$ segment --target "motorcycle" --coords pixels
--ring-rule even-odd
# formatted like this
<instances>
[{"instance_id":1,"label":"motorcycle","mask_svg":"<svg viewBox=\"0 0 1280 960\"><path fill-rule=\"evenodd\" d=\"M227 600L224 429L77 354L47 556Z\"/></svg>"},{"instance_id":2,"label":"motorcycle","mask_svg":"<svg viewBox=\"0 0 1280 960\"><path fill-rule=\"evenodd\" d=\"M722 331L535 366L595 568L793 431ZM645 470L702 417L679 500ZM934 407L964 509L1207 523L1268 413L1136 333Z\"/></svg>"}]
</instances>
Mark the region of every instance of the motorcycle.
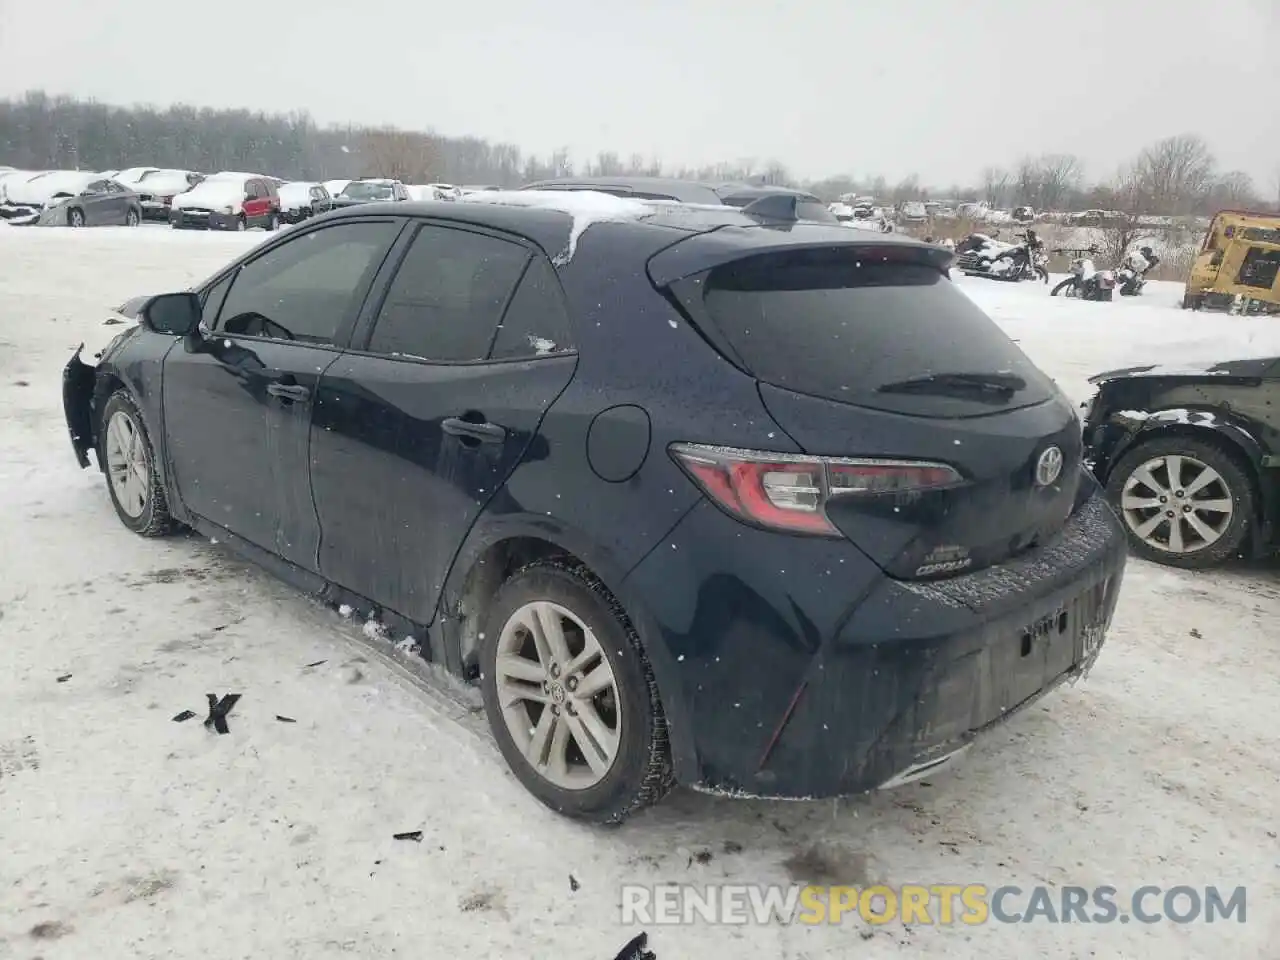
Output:
<instances>
[{"instance_id":1,"label":"motorcycle","mask_svg":"<svg viewBox=\"0 0 1280 960\"><path fill-rule=\"evenodd\" d=\"M1087 251L1071 251L1057 250L1053 252L1082 254L1072 259L1068 277L1055 286L1051 291L1051 296L1061 295L1090 301L1103 302L1112 301L1117 279L1112 271L1097 269L1091 257L1083 254L1094 254L1097 250L1093 248Z\"/></svg>"},{"instance_id":2,"label":"motorcycle","mask_svg":"<svg viewBox=\"0 0 1280 960\"><path fill-rule=\"evenodd\" d=\"M1116 273L1117 290L1121 296L1137 296L1141 294L1145 284L1145 277L1128 266L1123 266Z\"/></svg>"},{"instance_id":3,"label":"motorcycle","mask_svg":"<svg viewBox=\"0 0 1280 960\"><path fill-rule=\"evenodd\" d=\"M1047 265L1048 259L1039 240L1034 242L1025 234L1017 234L1023 241L1020 245L1003 243L984 234L971 234L960 242L956 248L957 255L956 266L967 276L978 276L1012 282L1028 279L1041 279L1047 283L1048 279Z\"/></svg>"}]
</instances>

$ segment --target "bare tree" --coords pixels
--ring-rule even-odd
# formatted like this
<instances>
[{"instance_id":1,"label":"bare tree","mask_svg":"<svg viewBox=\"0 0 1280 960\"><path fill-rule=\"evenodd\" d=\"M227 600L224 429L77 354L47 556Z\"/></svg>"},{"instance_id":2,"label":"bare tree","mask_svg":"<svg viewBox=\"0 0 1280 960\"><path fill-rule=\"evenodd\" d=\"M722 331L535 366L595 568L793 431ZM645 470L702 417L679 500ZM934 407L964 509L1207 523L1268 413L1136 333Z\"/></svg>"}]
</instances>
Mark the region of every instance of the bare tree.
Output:
<instances>
[{"instance_id":1,"label":"bare tree","mask_svg":"<svg viewBox=\"0 0 1280 960\"><path fill-rule=\"evenodd\" d=\"M1040 188L1036 206L1041 209L1050 210L1059 209L1070 193L1077 189L1083 178L1083 166L1079 158L1071 154L1046 154L1038 160Z\"/></svg>"},{"instance_id":2,"label":"bare tree","mask_svg":"<svg viewBox=\"0 0 1280 960\"><path fill-rule=\"evenodd\" d=\"M910 174L899 182L892 190L892 198L895 203L920 199L923 195L917 174Z\"/></svg>"},{"instance_id":3,"label":"bare tree","mask_svg":"<svg viewBox=\"0 0 1280 960\"><path fill-rule=\"evenodd\" d=\"M1248 208L1256 204L1257 196L1252 177L1244 171L1235 170L1225 173L1215 181L1210 191L1210 197L1215 207Z\"/></svg>"},{"instance_id":4,"label":"bare tree","mask_svg":"<svg viewBox=\"0 0 1280 960\"><path fill-rule=\"evenodd\" d=\"M430 181L435 152L431 137L427 134L401 130L391 127L365 131L362 137L360 150L368 169L365 174L397 179L407 183L421 183Z\"/></svg>"},{"instance_id":5,"label":"bare tree","mask_svg":"<svg viewBox=\"0 0 1280 960\"><path fill-rule=\"evenodd\" d=\"M1002 207L1006 202L1009 184L1011 176L1008 170L999 167L989 166L982 171L982 198L990 205L997 208Z\"/></svg>"},{"instance_id":6,"label":"bare tree","mask_svg":"<svg viewBox=\"0 0 1280 960\"><path fill-rule=\"evenodd\" d=\"M1163 139L1141 151L1134 165L1133 174L1141 191L1146 212L1167 215L1178 215L1192 212L1206 196L1212 184L1214 160L1205 141L1197 135L1184 134Z\"/></svg>"},{"instance_id":7,"label":"bare tree","mask_svg":"<svg viewBox=\"0 0 1280 960\"><path fill-rule=\"evenodd\" d=\"M1140 224L1140 212L1146 197L1141 175L1136 167L1131 166L1121 170L1114 182L1105 188L1105 195L1116 215L1103 225L1102 232L1103 242L1099 257L1105 265L1118 266L1134 243L1140 239L1144 232Z\"/></svg>"}]
</instances>

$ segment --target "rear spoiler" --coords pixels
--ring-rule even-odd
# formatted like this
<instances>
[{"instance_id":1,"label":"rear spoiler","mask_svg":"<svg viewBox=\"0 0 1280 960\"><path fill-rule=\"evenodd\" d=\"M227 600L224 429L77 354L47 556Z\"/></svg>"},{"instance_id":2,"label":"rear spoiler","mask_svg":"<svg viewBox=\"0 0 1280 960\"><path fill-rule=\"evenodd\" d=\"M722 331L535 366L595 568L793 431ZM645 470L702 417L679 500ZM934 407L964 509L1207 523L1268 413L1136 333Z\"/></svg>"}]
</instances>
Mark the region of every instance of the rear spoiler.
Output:
<instances>
[{"instance_id":1,"label":"rear spoiler","mask_svg":"<svg viewBox=\"0 0 1280 960\"><path fill-rule=\"evenodd\" d=\"M866 258L897 260L931 267L944 272L953 260L952 252L937 246L889 234L863 239L864 232L838 225L798 223L787 230L724 226L688 237L661 250L648 261L648 272L651 280L660 290L678 281L728 263L755 256L811 249L846 248Z\"/></svg>"}]
</instances>

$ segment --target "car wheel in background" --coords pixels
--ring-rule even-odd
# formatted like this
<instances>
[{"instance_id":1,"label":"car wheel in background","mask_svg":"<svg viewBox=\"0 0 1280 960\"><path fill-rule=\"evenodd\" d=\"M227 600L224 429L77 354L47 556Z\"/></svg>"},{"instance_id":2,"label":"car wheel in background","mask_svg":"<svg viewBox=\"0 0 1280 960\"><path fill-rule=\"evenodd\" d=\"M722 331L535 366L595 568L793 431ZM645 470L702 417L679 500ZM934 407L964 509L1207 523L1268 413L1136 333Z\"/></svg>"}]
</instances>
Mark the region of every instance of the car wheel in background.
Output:
<instances>
[{"instance_id":1,"label":"car wheel in background","mask_svg":"<svg viewBox=\"0 0 1280 960\"><path fill-rule=\"evenodd\" d=\"M1143 443L1123 456L1108 474L1107 495L1125 525L1133 552L1146 559L1175 567L1198 569L1213 566L1238 553L1251 533L1255 515L1255 494L1253 481L1239 458L1214 444L1186 436L1170 436Z\"/></svg>"},{"instance_id":2,"label":"car wheel in background","mask_svg":"<svg viewBox=\"0 0 1280 960\"><path fill-rule=\"evenodd\" d=\"M522 568L503 584L490 605L480 643L481 686L490 727L509 766L525 787L547 806L567 816L596 823L619 823L634 811L658 801L670 789L672 778L666 723L653 674L636 633L617 601L588 569L571 562L543 561Z\"/></svg>"},{"instance_id":3,"label":"car wheel in background","mask_svg":"<svg viewBox=\"0 0 1280 960\"><path fill-rule=\"evenodd\" d=\"M280 218L278 214L272 213L268 221L267 230L273 232L279 229L280 225Z\"/></svg>"},{"instance_id":4,"label":"car wheel in background","mask_svg":"<svg viewBox=\"0 0 1280 960\"><path fill-rule=\"evenodd\" d=\"M166 493L155 466L156 458L154 448L145 429L140 411L127 391L120 389L112 395L103 410L99 423L97 456L107 475L109 493L116 512L126 527L141 536L156 537L168 534L174 526L168 506Z\"/></svg>"},{"instance_id":5,"label":"car wheel in background","mask_svg":"<svg viewBox=\"0 0 1280 960\"><path fill-rule=\"evenodd\" d=\"M141 218L139 214L136 210L130 209L126 215L125 225L131 227L135 227L140 225Z\"/></svg>"},{"instance_id":6,"label":"car wheel in background","mask_svg":"<svg viewBox=\"0 0 1280 960\"><path fill-rule=\"evenodd\" d=\"M247 228L246 216L242 213L238 215L235 229L239 232L244 232Z\"/></svg>"},{"instance_id":7,"label":"car wheel in background","mask_svg":"<svg viewBox=\"0 0 1280 960\"><path fill-rule=\"evenodd\" d=\"M85 226L85 219L83 211L78 208L72 208L68 211L67 218L68 226L75 228L80 228Z\"/></svg>"}]
</instances>

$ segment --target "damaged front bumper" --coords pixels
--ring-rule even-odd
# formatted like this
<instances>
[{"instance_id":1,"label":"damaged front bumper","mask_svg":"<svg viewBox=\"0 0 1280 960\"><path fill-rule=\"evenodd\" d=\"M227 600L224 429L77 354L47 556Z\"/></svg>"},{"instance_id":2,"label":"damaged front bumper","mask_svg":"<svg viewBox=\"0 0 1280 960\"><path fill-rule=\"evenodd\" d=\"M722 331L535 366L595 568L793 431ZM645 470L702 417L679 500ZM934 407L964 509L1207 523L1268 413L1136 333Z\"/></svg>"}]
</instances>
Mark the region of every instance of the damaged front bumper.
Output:
<instances>
[{"instance_id":1,"label":"damaged front bumper","mask_svg":"<svg viewBox=\"0 0 1280 960\"><path fill-rule=\"evenodd\" d=\"M76 459L82 468L90 467L89 452L96 444L93 428L93 401L97 368L85 363L80 358L85 345L81 344L64 368L62 390L64 413Z\"/></svg>"}]
</instances>

